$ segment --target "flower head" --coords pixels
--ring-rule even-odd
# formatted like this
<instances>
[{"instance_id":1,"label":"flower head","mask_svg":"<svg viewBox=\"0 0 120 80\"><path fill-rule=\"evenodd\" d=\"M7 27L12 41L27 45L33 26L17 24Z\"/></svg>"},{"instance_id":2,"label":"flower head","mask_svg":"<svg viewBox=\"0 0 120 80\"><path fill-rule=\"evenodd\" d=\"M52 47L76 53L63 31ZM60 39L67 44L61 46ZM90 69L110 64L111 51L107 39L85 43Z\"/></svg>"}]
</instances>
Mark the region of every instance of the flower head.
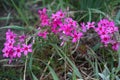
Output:
<instances>
[{"instance_id":1,"label":"flower head","mask_svg":"<svg viewBox=\"0 0 120 80\"><path fill-rule=\"evenodd\" d=\"M30 52L32 52L32 45L31 44L27 45L26 44L22 44L23 48L22 49L25 56Z\"/></svg>"}]
</instances>

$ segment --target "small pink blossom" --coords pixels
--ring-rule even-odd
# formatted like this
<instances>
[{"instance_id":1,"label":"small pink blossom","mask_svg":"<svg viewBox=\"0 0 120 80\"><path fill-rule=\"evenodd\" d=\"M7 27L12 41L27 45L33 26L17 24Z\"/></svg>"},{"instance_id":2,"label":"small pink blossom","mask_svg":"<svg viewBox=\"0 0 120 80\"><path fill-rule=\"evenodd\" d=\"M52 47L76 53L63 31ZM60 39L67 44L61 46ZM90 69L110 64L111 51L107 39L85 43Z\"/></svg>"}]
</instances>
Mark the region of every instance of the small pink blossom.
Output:
<instances>
[{"instance_id":1,"label":"small pink blossom","mask_svg":"<svg viewBox=\"0 0 120 80\"><path fill-rule=\"evenodd\" d=\"M39 32L38 35L39 36L45 39L47 38L47 36L48 32L46 31L42 32Z\"/></svg>"},{"instance_id":2,"label":"small pink blossom","mask_svg":"<svg viewBox=\"0 0 120 80\"><path fill-rule=\"evenodd\" d=\"M70 25L66 24L65 24L59 28L59 32L60 31L64 34L68 36L71 36L71 33L73 29Z\"/></svg>"},{"instance_id":3,"label":"small pink blossom","mask_svg":"<svg viewBox=\"0 0 120 80\"><path fill-rule=\"evenodd\" d=\"M79 23L81 24L81 28L83 32L86 32L87 30L87 28L84 22L83 23Z\"/></svg>"},{"instance_id":4,"label":"small pink blossom","mask_svg":"<svg viewBox=\"0 0 120 80\"><path fill-rule=\"evenodd\" d=\"M87 26L86 24L87 29L93 28L94 30L95 26L95 22L87 22Z\"/></svg>"},{"instance_id":5,"label":"small pink blossom","mask_svg":"<svg viewBox=\"0 0 120 80\"><path fill-rule=\"evenodd\" d=\"M5 46L9 48L13 48L14 44L14 42L8 42L4 43L4 47Z\"/></svg>"},{"instance_id":6,"label":"small pink blossom","mask_svg":"<svg viewBox=\"0 0 120 80\"><path fill-rule=\"evenodd\" d=\"M118 51L118 50L120 47L120 43L116 42L117 43L113 43L112 48L113 50Z\"/></svg>"},{"instance_id":7,"label":"small pink blossom","mask_svg":"<svg viewBox=\"0 0 120 80\"><path fill-rule=\"evenodd\" d=\"M77 22L71 18L66 18L65 21L65 23L70 24L68 25L72 26L76 28L77 26Z\"/></svg>"},{"instance_id":8,"label":"small pink blossom","mask_svg":"<svg viewBox=\"0 0 120 80\"><path fill-rule=\"evenodd\" d=\"M20 42L24 42L26 37L25 35L21 35L20 37L19 35L19 40Z\"/></svg>"},{"instance_id":9,"label":"small pink blossom","mask_svg":"<svg viewBox=\"0 0 120 80\"><path fill-rule=\"evenodd\" d=\"M78 34L75 30L74 33L72 35L73 39L72 40L73 43L77 42L83 35L83 33L79 32Z\"/></svg>"},{"instance_id":10,"label":"small pink blossom","mask_svg":"<svg viewBox=\"0 0 120 80\"><path fill-rule=\"evenodd\" d=\"M16 34L14 33L9 29L8 30L6 33L6 40L14 41L16 37Z\"/></svg>"},{"instance_id":11,"label":"small pink blossom","mask_svg":"<svg viewBox=\"0 0 120 80\"><path fill-rule=\"evenodd\" d=\"M61 19L63 19L65 17L65 13L61 10L58 11L54 14L52 14L51 18L56 21L56 20Z\"/></svg>"},{"instance_id":12,"label":"small pink blossom","mask_svg":"<svg viewBox=\"0 0 120 80\"><path fill-rule=\"evenodd\" d=\"M31 44L27 45L26 44L22 44L23 48L22 49L25 56L30 52L32 52L32 45Z\"/></svg>"},{"instance_id":13,"label":"small pink blossom","mask_svg":"<svg viewBox=\"0 0 120 80\"><path fill-rule=\"evenodd\" d=\"M101 43L102 41L105 45L106 44L110 43L110 36L106 35L102 35L100 36L101 38Z\"/></svg>"},{"instance_id":14,"label":"small pink blossom","mask_svg":"<svg viewBox=\"0 0 120 80\"><path fill-rule=\"evenodd\" d=\"M16 56L20 58L21 56L22 51L23 52L21 47L20 46L19 44L18 46L17 46L13 48L15 52L14 51L14 56Z\"/></svg>"},{"instance_id":15,"label":"small pink blossom","mask_svg":"<svg viewBox=\"0 0 120 80\"><path fill-rule=\"evenodd\" d=\"M38 10L40 21L41 19L41 25L42 27L49 26L50 26L50 18L49 20L47 13L46 15L47 9L45 8L41 10Z\"/></svg>"}]
</instances>

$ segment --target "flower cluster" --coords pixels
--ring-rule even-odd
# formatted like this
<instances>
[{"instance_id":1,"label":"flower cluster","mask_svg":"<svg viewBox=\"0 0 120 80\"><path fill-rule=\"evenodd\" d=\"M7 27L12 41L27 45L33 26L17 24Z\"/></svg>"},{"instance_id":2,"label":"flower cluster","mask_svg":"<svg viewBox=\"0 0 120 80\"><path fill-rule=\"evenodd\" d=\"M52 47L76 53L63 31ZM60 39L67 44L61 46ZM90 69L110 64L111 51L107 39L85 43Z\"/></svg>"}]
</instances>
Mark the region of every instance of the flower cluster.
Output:
<instances>
[{"instance_id":1,"label":"flower cluster","mask_svg":"<svg viewBox=\"0 0 120 80\"><path fill-rule=\"evenodd\" d=\"M115 32L118 32L118 27L116 27L114 22L112 21L107 20L109 19L101 19L97 24L96 28L95 26L95 22L87 22L87 24L83 23L85 22L81 23L81 28L83 32L87 32L87 30L92 29L97 32L99 36L101 41L106 48L109 44L112 45L112 49L116 51L117 51L120 45L119 41L118 43L117 41L114 37Z\"/></svg>"},{"instance_id":2,"label":"flower cluster","mask_svg":"<svg viewBox=\"0 0 120 80\"><path fill-rule=\"evenodd\" d=\"M41 20L41 25L42 27L47 26L49 26L50 22L49 24L49 19L47 13L46 14L47 11L45 7L43 10L39 10L38 13L39 13L39 17Z\"/></svg>"},{"instance_id":3,"label":"flower cluster","mask_svg":"<svg viewBox=\"0 0 120 80\"><path fill-rule=\"evenodd\" d=\"M54 33L54 35L60 36L58 37L62 40L61 45L62 46L66 41L70 41L70 39L72 43L74 43L80 40L88 30L92 29L97 32L100 37L101 41L103 44L103 45L107 47L109 44L112 45L112 49L114 50L118 50L118 49L120 45L114 37L114 33L118 31L118 27L116 27L113 21L109 21L108 19L101 19L98 23L92 22L87 22L87 24L84 23L84 22L79 25L77 22L78 21L73 20L72 18L68 17L66 13L61 10L57 11L56 13L52 13L52 14L49 18L47 14L47 9L45 8L42 10L37 11L39 12L40 19L41 23L38 35L39 36L45 39L47 38L47 34ZM48 32L49 31L51 32Z\"/></svg>"},{"instance_id":4,"label":"flower cluster","mask_svg":"<svg viewBox=\"0 0 120 80\"><path fill-rule=\"evenodd\" d=\"M44 26L48 26L46 27L51 29L48 31L50 31L56 35L58 35L61 40L62 40L61 45L65 44L63 43L69 40L72 40L73 43L77 42L83 35L83 33L82 33L80 28L77 23L77 21L76 21L71 18L66 16L66 13L61 10L57 11L57 12L52 14L48 20L48 15L46 13L46 8L42 9L44 10L40 10L38 11L39 13L41 23L41 27L42 27L43 26L43 22L45 21L49 21L47 22L48 24ZM39 36L44 38L45 39L47 35L48 34L47 29L45 31L41 31L41 29L40 27L40 29L38 35ZM42 16L44 15L42 14L43 12L45 17L46 16L47 17L43 19Z\"/></svg>"},{"instance_id":5,"label":"flower cluster","mask_svg":"<svg viewBox=\"0 0 120 80\"><path fill-rule=\"evenodd\" d=\"M115 50L118 50L117 44L118 46L118 44L114 37L114 33L118 31L118 27L116 27L113 21L109 21L108 19L103 19L99 21L97 25L98 25L97 29L96 27L95 30L98 34L100 37L102 43L106 46L108 46L108 44L112 44L113 47L111 47ZM116 46L116 47L115 48L115 46Z\"/></svg>"},{"instance_id":6,"label":"flower cluster","mask_svg":"<svg viewBox=\"0 0 120 80\"><path fill-rule=\"evenodd\" d=\"M11 62L13 58L20 58L23 52L25 56L26 54L27 56L28 52L32 52L32 47L31 49L32 45L30 44L31 45L26 45L25 42L25 37L26 39L25 35L18 36L18 35L13 32L9 29L6 33L6 42L4 43L4 47L2 51L4 53L3 56L4 57L10 58L10 62Z\"/></svg>"}]
</instances>

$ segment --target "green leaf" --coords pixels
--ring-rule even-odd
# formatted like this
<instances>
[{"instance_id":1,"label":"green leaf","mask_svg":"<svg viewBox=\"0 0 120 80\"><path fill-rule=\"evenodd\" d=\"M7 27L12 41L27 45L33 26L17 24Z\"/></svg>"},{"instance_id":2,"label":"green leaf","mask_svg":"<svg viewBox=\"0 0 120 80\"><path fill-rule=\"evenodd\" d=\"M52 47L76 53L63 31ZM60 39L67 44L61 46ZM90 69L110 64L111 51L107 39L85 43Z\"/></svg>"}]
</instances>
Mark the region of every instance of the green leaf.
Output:
<instances>
[{"instance_id":1,"label":"green leaf","mask_svg":"<svg viewBox=\"0 0 120 80\"><path fill-rule=\"evenodd\" d=\"M34 72L31 72L33 79L34 80L38 80L37 77L32 73Z\"/></svg>"},{"instance_id":2,"label":"green leaf","mask_svg":"<svg viewBox=\"0 0 120 80\"><path fill-rule=\"evenodd\" d=\"M120 24L120 10L119 10L115 18L116 19L114 19L116 24Z\"/></svg>"},{"instance_id":3,"label":"green leaf","mask_svg":"<svg viewBox=\"0 0 120 80\"><path fill-rule=\"evenodd\" d=\"M3 26L5 27L0 27L0 31L2 29L10 29L8 28L19 30L25 30L25 28L24 27L16 26Z\"/></svg>"},{"instance_id":4,"label":"green leaf","mask_svg":"<svg viewBox=\"0 0 120 80\"><path fill-rule=\"evenodd\" d=\"M89 22L91 22L91 11L88 7L89 18Z\"/></svg>"},{"instance_id":5,"label":"green leaf","mask_svg":"<svg viewBox=\"0 0 120 80\"><path fill-rule=\"evenodd\" d=\"M29 68L32 75L33 80L39 80L37 78L32 71L32 64L33 58L31 53L30 55L30 59L29 64Z\"/></svg>"},{"instance_id":6,"label":"green leaf","mask_svg":"<svg viewBox=\"0 0 120 80\"><path fill-rule=\"evenodd\" d=\"M47 65L50 71L50 73L51 73L54 80L59 80L58 76L57 75L54 70L53 70L51 66Z\"/></svg>"},{"instance_id":7,"label":"green leaf","mask_svg":"<svg viewBox=\"0 0 120 80\"><path fill-rule=\"evenodd\" d=\"M73 74L73 80L76 80L76 76L74 71Z\"/></svg>"},{"instance_id":8,"label":"green leaf","mask_svg":"<svg viewBox=\"0 0 120 80\"><path fill-rule=\"evenodd\" d=\"M99 75L102 79L103 80L107 79L106 78L105 75L101 74L103 73L98 73Z\"/></svg>"},{"instance_id":9,"label":"green leaf","mask_svg":"<svg viewBox=\"0 0 120 80\"><path fill-rule=\"evenodd\" d=\"M101 43L97 43L92 49L94 50L92 51L95 51L99 49L101 45Z\"/></svg>"},{"instance_id":10,"label":"green leaf","mask_svg":"<svg viewBox=\"0 0 120 80\"><path fill-rule=\"evenodd\" d=\"M106 63L104 66L105 68L102 73L103 74L107 77L109 74L110 76L110 72L107 66L106 67Z\"/></svg>"}]
</instances>

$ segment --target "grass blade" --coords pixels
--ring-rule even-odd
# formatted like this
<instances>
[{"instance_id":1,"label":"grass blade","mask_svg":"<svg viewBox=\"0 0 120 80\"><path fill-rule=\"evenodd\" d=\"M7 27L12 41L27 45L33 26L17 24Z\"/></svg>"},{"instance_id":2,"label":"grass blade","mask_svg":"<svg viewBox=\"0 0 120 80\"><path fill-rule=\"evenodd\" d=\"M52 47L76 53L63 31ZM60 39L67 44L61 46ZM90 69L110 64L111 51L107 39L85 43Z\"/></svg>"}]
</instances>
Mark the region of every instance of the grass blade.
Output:
<instances>
[{"instance_id":1,"label":"grass blade","mask_svg":"<svg viewBox=\"0 0 120 80\"><path fill-rule=\"evenodd\" d=\"M19 30L25 30L25 28L24 27L16 26L3 26L5 27L0 27L0 31L2 29L10 29L8 28Z\"/></svg>"},{"instance_id":2,"label":"grass blade","mask_svg":"<svg viewBox=\"0 0 120 80\"><path fill-rule=\"evenodd\" d=\"M53 78L55 80L59 80L59 79L57 75L54 70L53 70L51 66L47 65Z\"/></svg>"}]
</instances>

